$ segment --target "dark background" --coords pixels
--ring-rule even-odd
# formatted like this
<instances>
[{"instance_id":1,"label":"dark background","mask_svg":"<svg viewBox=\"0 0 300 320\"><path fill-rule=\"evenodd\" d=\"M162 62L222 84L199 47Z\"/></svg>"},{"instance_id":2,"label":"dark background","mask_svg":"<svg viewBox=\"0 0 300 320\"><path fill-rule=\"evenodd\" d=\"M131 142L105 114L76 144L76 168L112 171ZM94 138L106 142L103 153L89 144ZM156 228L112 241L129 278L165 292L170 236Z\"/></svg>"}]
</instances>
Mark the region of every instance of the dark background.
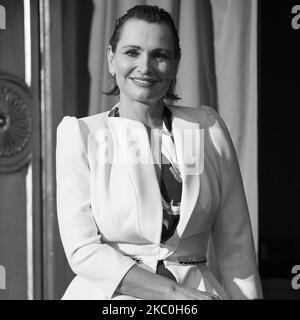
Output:
<instances>
[{"instance_id":1,"label":"dark background","mask_svg":"<svg viewBox=\"0 0 300 320\"><path fill-rule=\"evenodd\" d=\"M294 16L291 12L293 5L300 5L300 1L279 0L275 1L259 0L259 38L258 49L259 59L258 63L259 71L258 75L259 99L259 217L259 263L261 276L265 279L265 290L268 291L268 283L282 282L283 288L278 287L279 294L295 295L291 288L290 282L293 276L290 271L294 265L300 265L300 178L299 125L298 121L300 102L300 69L299 65L300 53L300 29L296 30L292 28L291 21ZM266 294L272 295L272 291Z\"/></svg>"}]
</instances>

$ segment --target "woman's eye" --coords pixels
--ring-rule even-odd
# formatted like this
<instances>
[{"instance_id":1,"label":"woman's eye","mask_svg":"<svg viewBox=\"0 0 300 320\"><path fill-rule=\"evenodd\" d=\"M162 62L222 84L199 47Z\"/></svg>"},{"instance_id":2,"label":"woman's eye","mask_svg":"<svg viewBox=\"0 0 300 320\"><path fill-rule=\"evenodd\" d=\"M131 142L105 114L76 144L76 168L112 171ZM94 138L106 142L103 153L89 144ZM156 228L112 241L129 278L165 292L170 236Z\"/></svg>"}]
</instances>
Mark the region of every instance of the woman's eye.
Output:
<instances>
[{"instance_id":1,"label":"woman's eye","mask_svg":"<svg viewBox=\"0 0 300 320\"><path fill-rule=\"evenodd\" d=\"M130 57L137 57L138 56L138 52L135 50L128 50L128 52L127 50L125 54L129 56Z\"/></svg>"},{"instance_id":2,"label":"woman's eye","mask_svg":"<svg viewBox=\"0 0 300 320\"><path fill-rule=\"evenodd\" d=\"M154 59L158 59L158 60L162 59L160 60L165 60L169 59L169 56L168 55L164 53L159 52L157 53L156 53L153 55Z\"/></svg>"}]
</instances>

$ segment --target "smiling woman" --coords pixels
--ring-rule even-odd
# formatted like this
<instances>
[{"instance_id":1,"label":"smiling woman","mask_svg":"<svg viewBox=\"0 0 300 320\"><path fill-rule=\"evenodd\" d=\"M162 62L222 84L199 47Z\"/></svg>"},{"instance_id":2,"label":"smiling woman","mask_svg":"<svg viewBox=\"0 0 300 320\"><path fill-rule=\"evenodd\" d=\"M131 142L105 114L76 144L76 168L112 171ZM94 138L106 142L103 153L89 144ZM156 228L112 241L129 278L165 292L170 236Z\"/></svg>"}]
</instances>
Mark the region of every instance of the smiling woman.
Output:
<instances>
[{"instance_id":1,"label":"smiling woman","mask_svg":"<svg viewBox=\"0 0 300 320\"><path fill-rule=\"evenodd\" d=\"M62 241L70 266L77 275L66 291L63 299L151 299L184 300L246 299L261 298L261 288L256 263L250 220L238 163L232 141L224 122L211 107L189 108L167 104L166 100L178 100L174 88L181 52L178 35L173 20L166 11L155 6L134 6L118 20L107 51L109 70L113 77L106 94L119 95L119 102L110 111L83 118L65 117L57 128L57 197L58 219ZM221 275L220 283L206 264L206 253L210 234L213 238ZM100 154L111 154L104 162Z\"/></svg>"},{"instance_id":2,"label":"smiling woman","mask_svg":"<svg viewBox=\"0 0 300 320\"><path fill-rule=\"evenodd\" d=\"M164 96L170 86L171 82L175 80L179 59L175 57L173 39L170 28L165 24L155 24L135 19L132 19L123 26L122 35L114 51L110 44L108 51L109 70L111 74L115 76L120 92L120 111L139 113L140 105L133 112L135 102L151 104L156 106L156 110L162 109Z\"/></svg>"},{"instance_id":3,"label":"smiling woman","mask_svg":"<svg viewBox=\"0 0 300 320\"><path fill-rule=\"evenodd\" d=\"M111 59L111 54L115 54L120 46L120 42L128 42L128 48L125 47L123 53L136 58L141 53L140 51L144 49L137 44L136 45L137 38L132 36L132 34L128 31L133 31L138 33L138 39L145 42L148 35L153 39L149 39L155 42L151 58L155 60L163 59L173 63L173 67L169 62L168 66L172 68L175 74L165 95L166 98L172 100L178 100L179 98L173 92L176 82L176 75L181 55L180 41L174 22L168 13L164 10L160 10L159 13L153 11L151 13L140 6L136 6L141 10L128 10L127 14L119 18L116 22L115 29L110 41L108 50L109 62ZM105 93L109 95L118 95L120 92L116 82L114 70L110 70L113 77L112 81ZM151 29L156 33L157 37L152 34ZM141 29L134 29L134 27L138 27L142 25ZM154 44L149 42L149 46ZM146 29L143 28L145 25Z\"/></svg>"}]
</instances>

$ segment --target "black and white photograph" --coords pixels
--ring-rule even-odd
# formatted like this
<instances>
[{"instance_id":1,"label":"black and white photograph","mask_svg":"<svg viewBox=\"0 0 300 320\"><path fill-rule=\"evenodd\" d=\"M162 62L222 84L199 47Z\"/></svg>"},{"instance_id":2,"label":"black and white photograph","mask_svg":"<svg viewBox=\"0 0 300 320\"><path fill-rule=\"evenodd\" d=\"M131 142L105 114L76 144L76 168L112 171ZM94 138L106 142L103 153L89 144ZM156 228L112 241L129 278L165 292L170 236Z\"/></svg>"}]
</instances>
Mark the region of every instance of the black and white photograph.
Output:
<instances>
[{"instance_id":1,"label":"black and white photograph","mask_svg":"<svg viewBox=\"0 0 300 320\"><path fill-rule=\"evenodd\" d=\"M102 317L124 314L130 317L142 316L142 310L136 309L134 300L146 300L159 302L162 314L178 314L177 309L167 307L167 303L188 303L183 312L196 317L201 313L190 300L300 300L300 163L298 118L300 105L300 0L0 0L0 300L91 300L102 301L131 300L130 308L122 309L120 303L102 309Z\"/></svg>"}]
</instances>

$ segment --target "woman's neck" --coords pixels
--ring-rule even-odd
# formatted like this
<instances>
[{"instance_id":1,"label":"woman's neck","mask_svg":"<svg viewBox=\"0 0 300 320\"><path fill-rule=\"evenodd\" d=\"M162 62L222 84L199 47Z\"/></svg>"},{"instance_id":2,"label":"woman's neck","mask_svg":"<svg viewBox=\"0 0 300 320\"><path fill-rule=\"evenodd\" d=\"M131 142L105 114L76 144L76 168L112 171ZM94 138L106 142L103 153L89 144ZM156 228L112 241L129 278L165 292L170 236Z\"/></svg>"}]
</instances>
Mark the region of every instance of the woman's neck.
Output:
<instances>
[{"instance_id":1,"label":"woman's neck","mask_svg":"<svg viewBox=\"0 0 300 320\"><path fill-rule=\"evenodd\" d=\"M126 118L142 122L142 123L151 128L161 128L163 121L163 114L164 104L163 100L157 102L153 104L147 104L136 101L129 101L128 99L120 97L119 112L120 116Z\"/></svg>"}]
</instances>

